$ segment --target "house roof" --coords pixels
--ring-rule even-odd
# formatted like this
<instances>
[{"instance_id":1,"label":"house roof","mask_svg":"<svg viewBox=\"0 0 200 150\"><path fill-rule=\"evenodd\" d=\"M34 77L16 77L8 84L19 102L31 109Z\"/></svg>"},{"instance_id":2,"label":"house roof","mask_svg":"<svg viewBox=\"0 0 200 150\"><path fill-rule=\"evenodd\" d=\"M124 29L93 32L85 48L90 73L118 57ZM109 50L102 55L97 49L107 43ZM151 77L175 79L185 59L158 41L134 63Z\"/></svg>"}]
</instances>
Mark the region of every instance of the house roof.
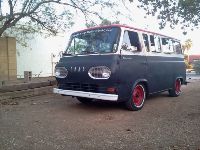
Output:
<instances>
[{"instance_id":1,"label":"house roof","mask_svg":"<svg viewBox=\"0 0 200 150\"><path fill-rule=\"evenodd\" d=\"M189 63L192 63L194 59L195 60L200 60L200 55L189 55Z\"/></svg>"}]
</instances>

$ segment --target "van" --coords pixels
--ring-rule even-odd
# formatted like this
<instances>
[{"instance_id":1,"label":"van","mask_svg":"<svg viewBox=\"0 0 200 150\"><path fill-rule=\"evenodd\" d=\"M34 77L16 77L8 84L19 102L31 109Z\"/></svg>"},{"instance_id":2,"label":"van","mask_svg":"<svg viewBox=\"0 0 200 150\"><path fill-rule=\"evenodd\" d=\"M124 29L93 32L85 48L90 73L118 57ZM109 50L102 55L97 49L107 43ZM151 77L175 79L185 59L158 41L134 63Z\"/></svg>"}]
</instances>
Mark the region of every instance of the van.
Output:
<instances>
[{"instance_id":1,"label":"van","mask_svg":"<svg viewBox=\"0 0 200 150\"><path fill-rule=\"evenodd\" d=\"M72 34L67 48L59 62L55 68L55 76L58 83L58 87L53 89L54 93L76 97L81 103L88 103L96 99L108 101L123 102L128 110L140 110L144 106L145 98L149 95L161 92L168 91L170 96L176 97L181 94L181 85L186 83L186 70L184 60L184 56L181 47L180 41L174 38L160 34L131 27L122 25L111 25L109 26L95 27L79 31Z\"/></svg>"}]
</instances>

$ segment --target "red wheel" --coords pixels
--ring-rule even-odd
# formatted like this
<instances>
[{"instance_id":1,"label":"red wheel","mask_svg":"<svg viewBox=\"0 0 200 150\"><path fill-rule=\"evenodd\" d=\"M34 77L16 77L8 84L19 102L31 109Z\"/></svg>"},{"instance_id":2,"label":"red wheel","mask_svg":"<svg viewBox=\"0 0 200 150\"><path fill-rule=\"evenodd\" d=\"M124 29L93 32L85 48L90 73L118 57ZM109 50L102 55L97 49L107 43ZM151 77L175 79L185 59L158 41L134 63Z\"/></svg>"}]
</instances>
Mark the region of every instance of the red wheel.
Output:
<instances>
[{"instance_id":1,"label":"red wheel","mask_svg":"<svg viewBox=\"0 0 200 150\"><path fill-rule=\"evenodd\" d=\"M177 79L175 83L175 91L177 95L180 95L181 91L181 80L179 79Z\"/></svg>"},{"instance_id":2,"label":"red wheel","mask_svg":"<svg viewBox=\"0 0 200 150\"><path fill-rule=\"evenodd\" d=\"M136 107L141 107L142 103L143 104L145 97L145 91L143 86L139 84L140 85L138 85L134 88L132 97L133 103L134 103Z\"/></svg>"},{"instance_id":3,"label":"red wheel","mask_svg":"<svg viewBox=\"0 0 200 150\"><path fill-rule=\"evenodd\" d=\"M146 96L146 93L145 88L143 84L137 84L134 88L132 92L132 95L130 100L126 102L126 107L130 110L139 110L143 107Z\"/></svg>"},{"instance_id":4,"label":"red wheel","mask_svg":"<svg viewBox=\"0 0 200 150\"><path fill-rule=\"evenodd\" d=\"M182 84L180 79L176 79L175 84L174 82L174 87L171 87L173 88L169 90L169 95L173 97L176 97L180 95L181 93L181 84Z\"/></svg>"}]
</instances>

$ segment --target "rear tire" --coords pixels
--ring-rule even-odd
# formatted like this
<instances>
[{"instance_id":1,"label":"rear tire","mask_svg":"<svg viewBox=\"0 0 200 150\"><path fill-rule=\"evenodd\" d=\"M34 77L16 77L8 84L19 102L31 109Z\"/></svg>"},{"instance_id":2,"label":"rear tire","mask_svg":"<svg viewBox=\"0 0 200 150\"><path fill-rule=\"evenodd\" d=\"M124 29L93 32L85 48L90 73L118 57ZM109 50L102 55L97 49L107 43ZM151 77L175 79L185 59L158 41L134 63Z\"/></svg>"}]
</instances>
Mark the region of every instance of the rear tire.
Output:
<instances>
[{"instance_id":1,"label":"rear tire","mask_svg":"<svg viewBox=\"0 0 200 150\"><path fill-rule=\"evenodd\" d=\"M172 89L169 90L169 96L174 97L178 97L181 93L181 80L180 79L176 79L172 88Z\"/></svg>"},{"instance_id":2,"label":"rear tire","mask_svg":"<svg viewBox=\"0 0 200 150\"><path fill-rule=\"evenodd\" d=\"M146 97L146 90L144 85L140 83L138 84L134 87L134 88L132 92L131 97L129 100L130 101L125 102L125 105L128 110L135 111L142 109L142 108L144 105L144 104Z\"/></svg>"},{"instance_id":3,"label":"rear tire","mask_svg":"<svg viewBox=\"0 0 200 150\"><path fill-rule=\"evenodd\" d=\"M93 99L82 97L77 97L77 98L80 102L84 104L88 104L92 102L93 100Z\"/></svg>"}]
</instances>

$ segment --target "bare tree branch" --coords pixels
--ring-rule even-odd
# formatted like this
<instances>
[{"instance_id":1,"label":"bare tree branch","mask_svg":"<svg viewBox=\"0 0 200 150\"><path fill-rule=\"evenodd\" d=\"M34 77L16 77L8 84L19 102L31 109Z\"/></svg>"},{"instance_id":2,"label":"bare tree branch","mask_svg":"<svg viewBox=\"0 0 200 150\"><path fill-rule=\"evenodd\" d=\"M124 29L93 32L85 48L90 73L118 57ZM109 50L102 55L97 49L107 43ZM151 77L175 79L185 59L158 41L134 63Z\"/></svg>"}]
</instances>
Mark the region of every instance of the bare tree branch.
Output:
<instances>
[{"instance_id":1,"label":"bare tree branch","mask_svg":"<svg viewBox=\"0 0 200 150\"><path fill-rule=\"evenodd\" d=\"M10 9L10 16L14 15L13 14L13 7L12 0L8 0L9 5Z\"/></svg>"}]
</instances>

